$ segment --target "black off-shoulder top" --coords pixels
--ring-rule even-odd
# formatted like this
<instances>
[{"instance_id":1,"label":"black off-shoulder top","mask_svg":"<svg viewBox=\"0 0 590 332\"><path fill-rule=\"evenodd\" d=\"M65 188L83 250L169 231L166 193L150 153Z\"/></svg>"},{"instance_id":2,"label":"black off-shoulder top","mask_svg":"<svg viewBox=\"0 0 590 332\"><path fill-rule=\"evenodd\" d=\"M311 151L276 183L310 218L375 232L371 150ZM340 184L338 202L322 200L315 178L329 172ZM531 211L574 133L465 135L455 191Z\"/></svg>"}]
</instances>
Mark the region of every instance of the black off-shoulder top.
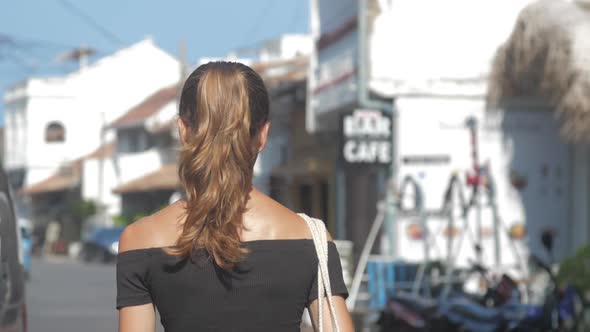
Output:
<instances>
[{"instance_id":1,"label":"black off-shoulder top","mask_svg":"<svg viewBox=\"0 0 590 332\"><path fill-rule=\"evenodd\" d=\"M203 251L194 253L190 258L181 258L167 254L161 247L127 251L119 254L117 260L117 308L153 303L159 311L165 332L224 331L299 331L303 311L317 296L317 258L313 241L308 239L295 240L260 240L242 243L249 251L244 260L229 272L221 269L212 262ZM348 297L348 292L344 283L339 256L334 243L329 242L328 263L333 295Z\"/></svg>"}]
</instances>

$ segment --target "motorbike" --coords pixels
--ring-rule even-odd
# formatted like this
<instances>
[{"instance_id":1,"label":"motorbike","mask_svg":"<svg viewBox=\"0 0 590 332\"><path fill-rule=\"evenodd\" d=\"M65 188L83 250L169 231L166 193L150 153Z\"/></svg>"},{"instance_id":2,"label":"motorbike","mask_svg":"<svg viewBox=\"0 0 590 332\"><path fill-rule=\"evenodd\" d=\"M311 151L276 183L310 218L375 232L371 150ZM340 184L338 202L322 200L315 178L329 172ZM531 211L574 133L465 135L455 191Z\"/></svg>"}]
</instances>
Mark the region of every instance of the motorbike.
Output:
<instances>
[{"instance_id":1,"label":"motorbike","mask_svg":"<svg viewBox=\"0 0 590 332\"><path fill-rule=\"evenodd\" d=\"M507 275L502 275L498 281L491 280L488 269L478 263L471 262L471 267L466 272L467 276L478 274L485 282L488 287L483 295L466 292L462 288L445 289L441 287L434 287L440 290L435 298L420 296L403 292L397 292L391 295L386 308L381 314L379 323L383 331L458 331L466 317L476 316L479 322L489 319L496 325L497 319L494 314L486 312L487 308L500 306L515 299L521 299L516 282Z\"/></svg>"},{"instance_id":2,"label":"motorbike","mask_svg":"<svg viewBox=\"0 0 590 332\"><path fill-rule=\"evenodd\" d=\"M401 293L391 296L380 318L381 331L424 331L445 332L450 331L505 332L543 332L548 331L563 332L578 331L584 308L584 299L580 292L571 286L559 287L555 274L550 264L545 262L537 256L531 255L531 263L537 266L549 276L549 282L543 303L536 305L522 303L516 283L508 275L503 275L498 282L489 287L483 297L478 297L465 293L457 293L438 299L427 298ZM542 232L541 241L548 254L552 259L553 235L549 232ZM479 272L484 278L488 271L480 264L474 264L472 270Z\"/></svg>"},{"instance_id":3,"label":"motorbike","mask_svg":"<svg viewBox=\"0 0 590 332\"><path fill-rule=\"evenodd\" d=\"M545 298L542 305L536 307L535 312L528 315L517 324L511 331L525 332L530 331L555 331L564 332L587 331L588 326L583 327L583 317L586 306L585 300L583 294L573 286L569 285L560 286L553 268L553 246L555 233L550 230L544 230L541 235L541 242L549 258L549 263L535 255L531 255L531 263L542 270L549 278L549 283L545 293Z\"/></svg>"}]
</instances>

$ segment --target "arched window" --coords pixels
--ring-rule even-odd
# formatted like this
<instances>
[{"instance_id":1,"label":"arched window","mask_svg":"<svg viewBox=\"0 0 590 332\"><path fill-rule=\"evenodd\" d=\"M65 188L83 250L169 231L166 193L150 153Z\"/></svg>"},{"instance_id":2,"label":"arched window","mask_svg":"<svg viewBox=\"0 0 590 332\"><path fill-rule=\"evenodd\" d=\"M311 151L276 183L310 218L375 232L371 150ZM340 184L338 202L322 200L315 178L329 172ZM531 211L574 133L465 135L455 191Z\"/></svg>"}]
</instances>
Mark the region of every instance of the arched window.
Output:
<instances>
[{"instance_id":1,"label":"arched window","mask_svg":"<svg viewBox=\"0 0 590 332\"><path fill-rule=\"evenodd\" d=\"M47 125L45 135L45 141L49 143L64 142L65 140L65 129L63 125L61 123L57 122L52 122Z\"/></svg>"}]
</instances>

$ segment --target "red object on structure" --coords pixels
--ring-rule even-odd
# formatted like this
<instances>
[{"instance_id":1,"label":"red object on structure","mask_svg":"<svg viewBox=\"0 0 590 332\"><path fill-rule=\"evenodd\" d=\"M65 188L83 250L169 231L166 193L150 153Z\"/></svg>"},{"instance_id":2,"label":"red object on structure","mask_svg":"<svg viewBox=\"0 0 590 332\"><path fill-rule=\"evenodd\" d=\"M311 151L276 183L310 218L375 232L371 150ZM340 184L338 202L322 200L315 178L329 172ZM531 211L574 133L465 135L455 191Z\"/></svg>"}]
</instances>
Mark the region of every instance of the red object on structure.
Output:
<instances>
[{"instance_id":1,"label":"red object on structure","mask_svg":"<svg viewBox=\"0 0 590 332\"><path fill-rule=\"evenodd\" d=\"M424 230L421 224L416 223L412 223L407 226L406 230L407 236L411 239L416 241L418 240L422 240L424 237Z\"/></svg>"},{"instance_id":2,"label":"red object on structure","mask_svg":"<svg viewBox=\"0 0 590 332\"><path fill-rule=\"evenodd\" d=\"M472 186L477 186L481 183L479 174L467 173L466 179L467 185Z\"/></svg>"},{"instance_id":3,"label":"red object on structure","mask_svg":"<svg viewBox=\"0 0 590 332\"><path fill-rule=\"evenodd\" d=\"M467 118L466 124L470 132L471 145L472 153L472 170L467 173L466 177L466 181L467 185L475 188L476 189L485 184L484 178L482 175L482 168L479 164L478 142L477 133L477 120L473 117Z\"/></svg>"}]
</instances>

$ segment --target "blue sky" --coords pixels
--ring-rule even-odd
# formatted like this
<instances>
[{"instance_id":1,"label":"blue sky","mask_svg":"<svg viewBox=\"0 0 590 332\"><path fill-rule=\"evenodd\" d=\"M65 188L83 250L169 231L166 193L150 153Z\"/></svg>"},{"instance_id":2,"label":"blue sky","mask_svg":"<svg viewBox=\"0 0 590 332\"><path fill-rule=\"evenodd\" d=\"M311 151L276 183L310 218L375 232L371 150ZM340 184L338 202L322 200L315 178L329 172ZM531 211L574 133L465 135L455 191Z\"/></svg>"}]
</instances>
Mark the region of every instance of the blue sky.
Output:
<instances>
[{"instance_id":1,"label":"blue sky","mask_svg":"<svg viewBox=\"0 0 590 332\"><path fill-rule=\"evenodd\" d=\"M166 1L144 0L38 0L5 1L0 7L0 96L6 87L29 76L45 76L65 73L76 68L73 64L60 64L55 61L57 55L74 47L83 45L95 48L99 52L95 58L107 55L118 49L136 42L150 35L159 46L177 56L180 41L186 42L188 59L191 63L204 56L222 56L233 49L255 45L259 42L285 33L303 33L308 31L308 0L174 0ZM0 122L3 123L2 108L0 104Z\"/></svg>"}]
</instances>

